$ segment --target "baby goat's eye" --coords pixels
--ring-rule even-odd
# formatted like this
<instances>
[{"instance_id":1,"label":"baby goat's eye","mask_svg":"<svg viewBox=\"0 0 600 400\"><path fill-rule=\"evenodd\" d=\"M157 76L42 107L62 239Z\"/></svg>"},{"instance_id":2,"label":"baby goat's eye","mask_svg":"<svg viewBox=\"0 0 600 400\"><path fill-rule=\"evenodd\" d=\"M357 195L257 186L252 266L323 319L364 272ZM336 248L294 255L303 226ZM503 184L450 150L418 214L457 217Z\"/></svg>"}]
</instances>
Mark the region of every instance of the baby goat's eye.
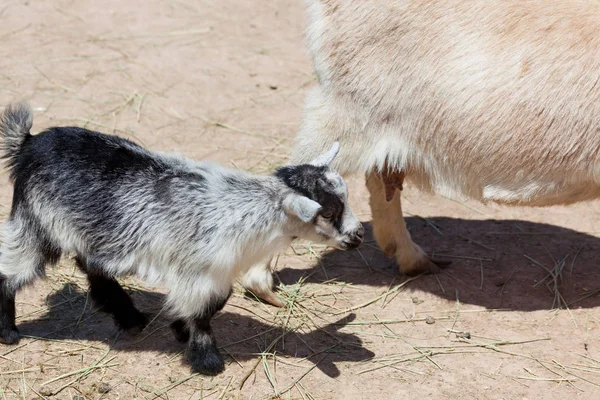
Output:
<instances>
[{"instance_id":1,"label":"baby goat's eye","mask_svg":"<svg viewBox=\"0 0 600 400\"><path fill-rule=\"evenodd\" d=\"M333 217L333 211L329 210L328 210L321 212L321 216L326 219L329 219Z\"/></svg>"}]
</instances>

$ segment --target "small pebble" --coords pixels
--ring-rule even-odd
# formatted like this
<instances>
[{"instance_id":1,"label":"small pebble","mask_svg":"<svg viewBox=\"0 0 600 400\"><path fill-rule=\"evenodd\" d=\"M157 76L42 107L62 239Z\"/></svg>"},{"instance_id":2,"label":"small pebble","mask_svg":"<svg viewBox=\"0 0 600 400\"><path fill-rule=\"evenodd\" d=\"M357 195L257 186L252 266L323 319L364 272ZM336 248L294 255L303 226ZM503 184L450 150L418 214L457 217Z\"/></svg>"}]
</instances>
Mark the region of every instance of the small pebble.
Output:
<instances>
[{"instance_id":1,"label":"small pebble","mask_svg":"<svg viewBox=\"0 0 600 400\"><path fill-rule=\"evenodd\" d=\"M413 297L412 300L413 304L414 304L418 305L423 303L423 300L421 300L417 297Z\"/></svg>"},{"instance_id":2,"label":"small pebble","mask_svg":"<svg viewBox=\"0 0 600 400\"><path fill-rule=\"evenodd\" d=\"M111 388L111 387L108 383L104 382L100 382L102 383L99 383L96 389L98 393L104 394L110 392Z\"/></svg>"},{"instance_id":3,"label":"small pebble","mask_svg":"<svg viewBox=\"0 0 600 400\"><path fill-rule=\"evenodd\" d=\"M435 322L435 318L431 316L427 316L425 320L426 323L429 324L434 324Z\"/></svg>"},{"instance_id":4,"label":"small pebble","mask_svg":"<svg viewBox=\"0 0 600 400\"><path fill-rule=\"evenodd\" d=\"M39 391L42 396L52 396L54 394L52 390L48 388L41 388Z\"/></svg>"},{"instance_id":5,"label":"small pebble","mask_svg":"<svg viewBox=\"0 0 600 400\"><path fill-rule=\"evenodd\" d=\"M457 338L468 339L472 338L471 337L470 332L455 332Z\"/></svg>"}]
</instances>

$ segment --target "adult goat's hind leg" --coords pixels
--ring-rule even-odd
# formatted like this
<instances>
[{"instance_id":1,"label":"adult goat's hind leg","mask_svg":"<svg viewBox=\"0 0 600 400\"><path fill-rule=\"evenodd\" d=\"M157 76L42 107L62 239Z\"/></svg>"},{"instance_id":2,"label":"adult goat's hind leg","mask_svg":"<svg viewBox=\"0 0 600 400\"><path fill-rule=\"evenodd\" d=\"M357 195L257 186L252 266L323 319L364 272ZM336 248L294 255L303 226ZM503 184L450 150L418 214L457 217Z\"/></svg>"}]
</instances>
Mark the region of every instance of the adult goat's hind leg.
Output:
<instances>
[{"instance_id":1,"label":"adult goat's hind leg","mask_svg":"<svg viewBox=\"0 0 600 400\"><path fill-rule=\"evenodd\" d=\"M112 315L119 328L135 333L143 330L147 323L147 319L145 315L136 309L130 297L115 279L107 275L101 266L94 262L78 256L76 259L76 264L82 271L86 273L88 279L90 295L97 306L103 311Z\"/></svg>"},{"instance_id":2,"label":"adult goat's hind leg","mask_svg":"<svg viewBox=\"0 0 600 400\"><path fill-rule=\"evenodd\" d=\"M376 241L386 256L395 258L401 272L407 275L417 275L424 272L434 272L448 263L430 259L422 249L412 241L410 234L407 229L402 213L401 202L401 191L404 176L403 172L387 172L383 173L371 172L366 179L366 184L370 194L369 204L371 208L373 233Z\"/></svg>"},{"instance_id":3,"label":"adult goat's hind leg","mask_svg":"<svg viewBox=\"0 0 600 400\"><path fill-rule=\"evenodd\" d=\"M16 323L15 295L21 287L31 282L39 276L44 274L45 264L55 264L60 258L60 249L53 245L35 223L35 221L19 217L12 217L3 225L3 242L0 251L0 343L9 344L15 344L19 342L20 336Z\"/></svg>"}]
</instances>

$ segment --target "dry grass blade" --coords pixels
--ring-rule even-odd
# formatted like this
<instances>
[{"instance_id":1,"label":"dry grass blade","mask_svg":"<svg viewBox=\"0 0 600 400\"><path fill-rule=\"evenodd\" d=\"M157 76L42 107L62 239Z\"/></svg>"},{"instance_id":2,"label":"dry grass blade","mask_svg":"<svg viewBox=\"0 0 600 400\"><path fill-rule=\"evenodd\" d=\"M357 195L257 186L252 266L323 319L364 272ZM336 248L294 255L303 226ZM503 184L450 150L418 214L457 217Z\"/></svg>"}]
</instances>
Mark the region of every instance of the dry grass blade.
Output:
<instances>
[{"instance_id":1,"label":"dry grass blade","mask_svg":"<svg viewBox=\"0 0 600 400\"><path fill-rule=\"evenodd\" d=\"M466 344L451 346L414 346L407 342L416 352L397 356L387 356L383 358L370 361L378 365L359 371L358 374L362 374L375 371L384 368L392 367L402 363L419 361L427 359L433 363L433 357L444 355L451 355L469 353L482 353L475 349L490 350L514 356L535 360L538 360L534 358L526 355L500 350L499 346L518 345L543 341L552 340L549 338L542 338L523 341L495 341L487 343L480 343L465 339ZM437 363L434 364L441 369ZM400 338L406 342L404 338Z\"/></svg>"},{"instance_id":2,"label":"dry grass blade","mask_svg":"<svg viewBox=\"0 0 600 400\"><path fill-rule=\"evenodd\" d=\"M550 278L550 282L546 284L548 288L554 295L554 300L552 306L553 309L558 309L565 308L569 311L569 306L560 292L559 287L562 280L562 272L565 266L568 255L559 260L554 260L554 267L551 269L545 266L540 262L525 254L524 256L529 260L546 271L547 275L533 286L536 287L540 285Z\"/></svg>"},{"instance_id":3,"label":"dry grass blade","mask_svg":"<svg viewBox=\"0 0 600 400\"><path fill-rule=\"evenodd\" d=\"M271 342L261 354L254 365L250 369L241 380L238 388L241 390L248 379L256 369L262 362L265 373L274 390L276 391L275 383L273 379L267 364L266 363L266 355L271 353L279 341L284 339L285 336L289 333L288 326L291 316L294 310L294 306L297 299L300 288L303 281L301 280L298 284L293 295L288 297L288 309L282 326L283 332Z\"/></svg>"},{"instance_id":4,"label":"dry grass blade","mask_svg":"<svg viewBox=\"0 0 600 400\"><path fill-rule=\"evenodd\" d=\"M576 381L576 379L566 378L551 378L535 377L517 376L516 379L530 380L539 381L560 382L571 382Z\"/></svg>"},{"instance_id":5,"label":"dry grass blade","mask_svg":"<svg viewBox=\"0 0 600 400\"><path fill-rule=\"evenodd\" d=\"M415 280L420 278L422 275L415 276L417 277L408 278L403 282L388 290L376 297L372 299L358 305L333 314L331 315L335 316L348 313L368 306L384 298L391 293L397 292L405 287L409 283Z\"/></svg>"},{"instance_id":6,"label":"dry grass blade","mask_svg":"<svg viewBox=\"0 0 600 400\"><path fill-rule=\"evenodd\" d=\"M412 348L418 352L428 360L435 366L440 370L444 369L443 368L433 360L430 356L428 351L422 351L419 347L414 345L407 340L403 337L394 332L389 326L385 325L383 326L391 333L399 338L407 344L411 346L412 346Z\"/></svg>"},{"instance_id":7,"label":"dry grass blade","mask_svg":"<svg viewBox=\"0 0 600 400\"><path fill-rule=\"evenodd\" d=\"M577 258L583 249L584 246L582 245L578 250L573 258L571 262L570 271L570 275L572 275L575 262Z\"/></svg>"},{"instance_id":8,"label":"dry grass blade","mask_svg":"<svg viewBox=\"0 0 600 400\"><path fill-rule=\"evenodd\" d=\"M483 264L482 260L479 261L480 265L480 272L481 274L480 287L479 287L481 291L483 289L484 275Z\"/></svg>"},{"instance_id":9,"label":"dry grass blade","mask_svg":"<svg viewBox=\"0 0 600 400\"><path fill-rule=\"evenodd\" d=\"M219 396L218 397L219 400L224 398L225 395L230 386L233 379L231 376L227 384L221 392Z\"/></svg>"},{"instance_id":10,"label":"dry grass blade","mask_svg":"<svg viewBox=\"0 0 600 400\"><path fill-rule=\"evenodd\" d=\"M8 375L17 374L34 372L38 373L41 372L41 368L39 366L37 367L33 367L24 369L8 371L4 371L0 372L0 375Z\"/></svg>"},{"instance_id":11,"label":"dry grass blade","mask_svg":"<svg viewBox=\"0 0 600 400\"><path fill-rule=\"evenodd\" d=\"M457 322L460 312L460 304L458 292L458 289L455 289L456 301L456 310L452 326L449 331L453 331ZM450 336L450 332L449 332L448 336Z\"/></svg>"},{"instance_id":12,"label":"dry grass blade","mask_svg":"<svg viewBox=\"0 0 600 400\"><path fill-rule=\"evenodd\" d=\"M484 234L489 235L522 235L527 236L532 235L530 236L543 235L561 235L564 233L560 232L502 232L490 231L492 232L487 232Z\"/></svg>"},{"instance_id":13,"label":"dry grass blade","mask_svg":"<svg viewBox=\"0 0 600 400\"><path fill-rule=\"evenodd\" d=\"M502 285L500 291L501 298L503 298L505 288L515 274L520 268L521 267L515 267L515 268L504 283Z\"/></svg>"},{"instance_id":14,"label":"dry grass blade","mask_svg":"<svg viewBox=\"0 0 600 400\"><path fill-rule=\"evenodd\" d=\"M267 353L263 353L261 356L262 366L263 364L263 369L268 380L272 388L275 393L278 393L277 387L276 380L273 376L270 370L267 358Z\"/></svg>"},{"instance_id":15,"label":"dry grass blade","mask_svg":"<svg viewBox=\"0 0 600 400\"><path fill-rule=\"evenodd\" d=\"M445 289L440 280L437 273L435 273L434 276L443 294L444 293L446 292Z\"/></svg>"},{"instance_id":16,"label":"dry grass blade","mask_svg":"<svg viewBox=\"0 0 600 400\"><path fill-rule=\"evenodd\" d=\"M198 373L194 373L173 383L162 389L157 393L155 395L152 399L157 399L155 398L161 397L166 394L171 390L176 387L182 384L199 375Z\"/></svg>"},{"instance_id":17,"label":"dry grass blade","mask_svg":"<svg viewBox=\"0 0 600 400\"><path fill-rule=\"evenodd\" d=\"M196 117L201 120L207 124L222 128L246 135L256 137L260 137L265 138L271 140L275 140L276 138L272 136L266 134L255 132L248 131L243 129L232 126L219 121L214 121L202 116Z\"/></svg>"},{"instance_id":18,"label":"dry grass blade","mask_svg":"<svg viewBox=\"0 0 600 400\"><path fill-rule=\"evenodd\" d=\"M568 302L568 306L575 304L595 295L600 294L600 289L596 289L587 293L579 298L569 303Z\"/></svg>"},{"instance_id":19,"label":"dry grass blade","mask_svg":"<svg viewBox=\"0 0 600 400\"><path fill-rule=\"evenodd\" d=\"M263 355L271 352L279 341L280 340L288 333L284 332L275 339L269 345L263 352L260 356L255 363L241 380L239 385L239 389L241 390L248 379L260 364L263 360Z\"/></svg>"},{"instance_id":20,"label":"dry grass blade","mask_svg":"<svg viewBox=\"0 0 600 400\"><path fill-rule=\"evenodd\" d=\"M86 375L95 369L111 367L114 366L119 365L119 363L110 363L116 356L111 358L105 363L100 364L96 363L93 365L61 375L57 377L42 383L41 386L44 386L59 380L61 380L74 375L81 374L86 374Z\"/></svg>"},{"instance_id":21,"label":"dry grass blade","mask_svg":"<svg viewBox=\"0 0 600 400\"><path fill-rule=\"evenodd\" d=\"M560 368L569 374L576 377L577 378L593 385L600 388L600 384L599 384L581 376L572 372L567 370L570 368L572 369L572 367L565 366L555 360L552 360L552 363Z\"/></svg>"},{"instance_id":22,"label":"dry grass blade","mask_svg":"<svg viewBox=\"0 0 600 400\"><path fill-rule=\"evenodd\" d=\"M470 256L450 255L446 254L442 252L439 252L436 254L444 258L451 258L468 260L485 261L490 262L494 261L493 259L477 257Z\"/></svg>"},{"instance_id":23,"label":"dry grass blade","mask_svg":"<svg viewBox=\"0 0 600 400\"><path fill-rule=\"evenodd\" d=\"M494 251L495 249L495 248L488 246L482 243L475 240L462 235L456 235L459 237L469 242L474 244L487 250Z\"/></svg>"},{"instance_id":24,"label":"dry grass blade","mask_svg":"<svg viewBox=\"0 0 600 400\"><path fill-rule=\"evenodd\" d=\"M320 362L324 360L327 356L328 355L325 355L319 359L314 365L309 368L298 378L291 384L286 388L280 391L276 392L276 396L280 396L291 390L305 377L313 370L318 366Z\"/></svg>"},{"instance_id":25,"label":"dry grass blade","mask_svg":"<svg viewBox=\"0 0 600 400\"><path fill-rule=\"evenodd\" d=\"M385 325L406 323L413 322L423 322L429 319L427 318L411 318L413 319L391 320L384 320L362 321L354 321L339 323L333 323L332 325L346 326L359 325L357 326L366 325ZM451 317L437 317L436 320L449 320Z\"/></svg>"}]
</instances>

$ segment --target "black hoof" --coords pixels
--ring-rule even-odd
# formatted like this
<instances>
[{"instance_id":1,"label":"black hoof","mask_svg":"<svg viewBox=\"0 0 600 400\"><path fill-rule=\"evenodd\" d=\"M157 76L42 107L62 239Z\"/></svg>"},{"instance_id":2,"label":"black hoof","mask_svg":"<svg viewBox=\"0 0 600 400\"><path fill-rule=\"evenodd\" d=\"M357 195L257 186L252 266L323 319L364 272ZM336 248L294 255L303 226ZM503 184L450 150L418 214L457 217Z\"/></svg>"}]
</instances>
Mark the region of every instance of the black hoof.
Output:
<instances>
[{"instance_id":1,"label":"black hoof","mask_svg":"<svg viewBox=\"0 0 600 400\"><path fill-rule=\"evenodd\" d=\"M173 332L175 339L179 342L183 343L187 343L189 339L190 335L189 328L184 320L174 320L170 325L170 327Z\"/></svg>"},{"instance_id":2,"label":"black hoof","mask_svg":"<svg viewBox=\"0 0 600 400\"><path fill-rule=\"evenodd\" d=\"M187 358L191 366L192 372L213 376L223 372L225 368L224 361L222 356L214 344L209 344L201 348L199 345L193 345L188 349Z\"/></svg>"},{"instance_id":3,"label":"black hoof","mask_svg":"<svg viewBox=\"0 0 600 400\"><path fill-rule=\"evenodd\" d=\"M9 345L13 345L18 343L20 339L20 335L18 329L14 328L7 328L3 329L0 329L0 343Z\"/></svg>"}]
</instances>

